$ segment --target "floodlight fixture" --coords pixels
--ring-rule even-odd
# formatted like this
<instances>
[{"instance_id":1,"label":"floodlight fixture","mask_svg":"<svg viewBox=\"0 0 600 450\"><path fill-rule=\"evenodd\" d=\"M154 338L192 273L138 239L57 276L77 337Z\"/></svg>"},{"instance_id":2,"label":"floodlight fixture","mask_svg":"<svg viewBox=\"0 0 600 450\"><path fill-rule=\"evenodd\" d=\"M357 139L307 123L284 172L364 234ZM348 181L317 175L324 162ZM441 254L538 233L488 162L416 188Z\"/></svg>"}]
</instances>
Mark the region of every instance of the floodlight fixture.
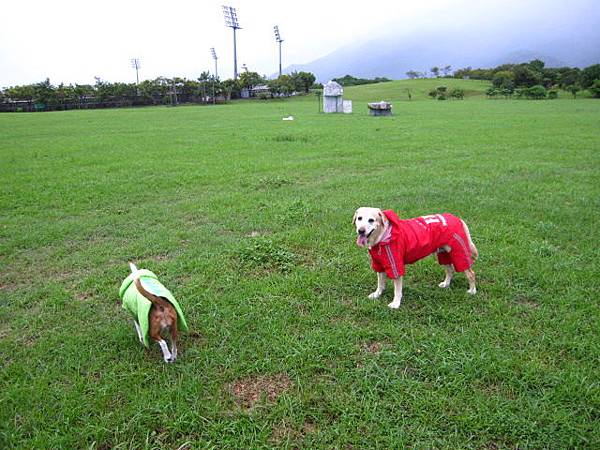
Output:
<instances>
[{"instance_id":1,"label":"floodlight fixture","mask_svg":"<svg viewBox=\"0 0 600 450\"><path fill-rule=\"evenodd\" d=\"M215 78L218 78L217 62L218 58L215 50L214 47L210 49L213 60L214 58L215 66Z\"/></svg>"},{"instance_id":2,"label":"floodlight fixture","mask_svg":"<svg viewBox=\"0 0 600 450\"><path fill-rule=\"evenodd\" d=\"M279 45L279 77L281 77L282 73L282 59L281 55L282 49L281 51L282 46L281 45L283 41L280 34L279 29L277 25L274 25L274 30L276 41Z\"/></svg>"},{"instance_id":3,"label":"floodlight fixture","mask_svg":"<svg viewBox=\"0 0 600 450\"><path fill-rule=\"evenodd\" d=\"M131 61L131 65L136 71L136 84L139 84L139 77L138 73L140 68L141 68L140 59L138 58L133 58L129 61Z\"/></svg>"},{"instance_id":4,"label":"floodlight fixture","mask_svg":"<svg viewBox=\"0 0 600 450\"><path fill-rule=\"evenodd\" d=\"M237 70L237 61L236 38L236 30L241 28L239 24L236 8L229 6L223 5L222 8L226 26L232 28L233 32L233 38L234 60L234 79L237 79L238 75Z\"/></svg>"}]
</instances>

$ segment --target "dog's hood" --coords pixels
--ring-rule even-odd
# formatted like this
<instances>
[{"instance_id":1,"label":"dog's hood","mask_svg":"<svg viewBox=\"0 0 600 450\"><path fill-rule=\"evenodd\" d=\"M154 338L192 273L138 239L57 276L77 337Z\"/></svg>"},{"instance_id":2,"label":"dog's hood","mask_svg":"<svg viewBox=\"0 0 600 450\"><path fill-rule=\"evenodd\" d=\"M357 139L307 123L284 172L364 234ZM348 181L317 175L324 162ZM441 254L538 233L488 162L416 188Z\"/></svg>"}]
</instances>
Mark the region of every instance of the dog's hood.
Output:
<instances>
[{"instance_id":1,"label":"dog's hood","mask_svg":"<svg viewBox=\"0 0 600 450\"><path fill-rule=\"evenodd\" d=\"M135 316L142 330L145 347L149 347L149 314L152 303L140 293L135 285L133 274L130 274L123 282L119 290L119 295L122 300L122 307ZM152 272L142 268L138 273L144 284L144 288L154 295L166 298L172 304L176 311L178 316L178 328L184 331L188 331L188 326L182 309L170 291L159 282L157 276Z\"/></svg>"},{"instance_id":2,"label":"dog's hood","mask_svg":"<svg viewBox=\"0 0 600 450\"><path fill-rule=\"evenodd\" d=\"M391 224L392 224L392 228L393 232L398 232L400 229L400 224L401 220L397 214L392 210L384 210L383 213Z\"/></svg>"}]
</instances>

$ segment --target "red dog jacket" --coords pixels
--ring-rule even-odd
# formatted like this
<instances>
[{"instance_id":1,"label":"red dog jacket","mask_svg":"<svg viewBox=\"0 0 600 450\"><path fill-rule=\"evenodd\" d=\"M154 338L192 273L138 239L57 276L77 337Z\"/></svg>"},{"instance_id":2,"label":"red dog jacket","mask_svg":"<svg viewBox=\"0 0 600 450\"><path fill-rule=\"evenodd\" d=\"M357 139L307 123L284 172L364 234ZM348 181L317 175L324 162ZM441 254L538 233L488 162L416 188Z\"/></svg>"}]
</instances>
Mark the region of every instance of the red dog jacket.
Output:
<instances>
[{"instance_id":1,"label":"red dog jacket","mask_svg":"<svg viewBox=\"0 0 600 450\"><path fill-rule=\"evenodd\" d=\"M473 263L467 237L461 220L452 214L435 214L401 221L393 210L382 211L389 221L392 228L390 238L370 248L371 266L376 272L385 272L389 278L395 279L405 274L405 264L411 264L437 251L445 245L451 246L451 252L438 252L437 256L439 264L446 265L452 264L457 272L461 272L470 268Z\"/></svg>"}]
</instances>

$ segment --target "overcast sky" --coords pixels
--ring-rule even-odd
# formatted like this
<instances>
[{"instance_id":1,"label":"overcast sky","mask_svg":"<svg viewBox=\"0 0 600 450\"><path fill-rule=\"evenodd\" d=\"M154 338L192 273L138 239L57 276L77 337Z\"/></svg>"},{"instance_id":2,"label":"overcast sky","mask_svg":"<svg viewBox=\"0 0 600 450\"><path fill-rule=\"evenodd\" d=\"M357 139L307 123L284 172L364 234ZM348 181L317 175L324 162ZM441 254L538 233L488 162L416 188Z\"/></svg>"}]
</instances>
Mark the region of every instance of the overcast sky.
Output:
<instances>
[{"instance_id":1,"label":"overcast sky","mask_svg":"<svg viewBox=\"0 0 600 450\"><path fill-rule=\"evenodd\" d=\"M203 70L214 71L214 63L210 55L210 47L216 47L219 76L223 79L233 76L233 57L232 30L224 26L221 4L227 4L237 8L241 28L238 32L238 72L244 64L251 70L268 76L278 71L278 52L272 27L278 24L283 40L283 66L307 63L352 42L367 39L375 34L399 28L408 30L438 22L443 24L445 15L451 13L474 25L479 17L523 15L523 9L542 11L554 8L570 9L595 3L591 0L389 0L352 2L348 0L308 0L292 2L272 0L218 0L107 0L101 1L77 0L5 0L0 8L0 87L38 82L48 77L53 84L66 83L93 84L96 76L107 81L135 82L135 70L131 68L130 59L136 57L141 61L140 79L178 76L196 79Z\"/></svg>"}]
</instances>

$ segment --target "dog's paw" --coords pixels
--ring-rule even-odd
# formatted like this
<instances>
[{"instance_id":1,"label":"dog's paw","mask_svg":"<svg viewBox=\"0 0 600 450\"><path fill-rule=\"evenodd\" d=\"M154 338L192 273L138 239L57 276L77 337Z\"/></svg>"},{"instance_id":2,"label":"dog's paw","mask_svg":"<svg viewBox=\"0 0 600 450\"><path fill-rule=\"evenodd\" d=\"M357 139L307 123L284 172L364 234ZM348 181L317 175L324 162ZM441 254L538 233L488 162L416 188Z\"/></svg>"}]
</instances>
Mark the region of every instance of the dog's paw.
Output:
<instances>
[{"instance_id":1,"label":"dog's paw","mask_svg":"<svg viewBox=\"0 0 600 450\"><path fill-rule=\"evenodd\" d=\"M438 284L438 286L441 288L449 288L450 286L450 282L443 281Z\"/></svg>"},{"instance_id":2,"label":"dog's paw","mask_svg":"<svg viewBox=\"0 0 600 450\"><path fill-rule=\"evenodd\" d=\"M169 357L171 358L166 358L164 359L165 363L174 363L176 359L177 358Z\"/></svg>"},{"instance_id":3,"label":"dog's paw","mask_svg":"<svg viewBox=\"0 0 600 450\"><path fill-rule=\"evenodd\" d=\"M401 301L397 301L395 300L388 304L388 306L389 308L394 309L398 309L400 307L401 303Z\"/></svg>"},{"instance_id":4,"label":"dog's paw","mask_svg":"<svg viewBox=\"0 0 600 450\"><path fill-rule=\"evenodd\" d=\"M477 291L475 287L469 289L468 288L467 293L471 295L475 295Z\"/></svg>"},{"instance_id":5,"label":"dog's paw","mask_svg":"<svg viewBox=\"0 0 600 450\"><path fill-rule=\"evenodd\" d=\"M369 300L370 299L377 299L381 297L382 293L378 291L375 291L368 295Z\"/></svg>"}]
</instances>

